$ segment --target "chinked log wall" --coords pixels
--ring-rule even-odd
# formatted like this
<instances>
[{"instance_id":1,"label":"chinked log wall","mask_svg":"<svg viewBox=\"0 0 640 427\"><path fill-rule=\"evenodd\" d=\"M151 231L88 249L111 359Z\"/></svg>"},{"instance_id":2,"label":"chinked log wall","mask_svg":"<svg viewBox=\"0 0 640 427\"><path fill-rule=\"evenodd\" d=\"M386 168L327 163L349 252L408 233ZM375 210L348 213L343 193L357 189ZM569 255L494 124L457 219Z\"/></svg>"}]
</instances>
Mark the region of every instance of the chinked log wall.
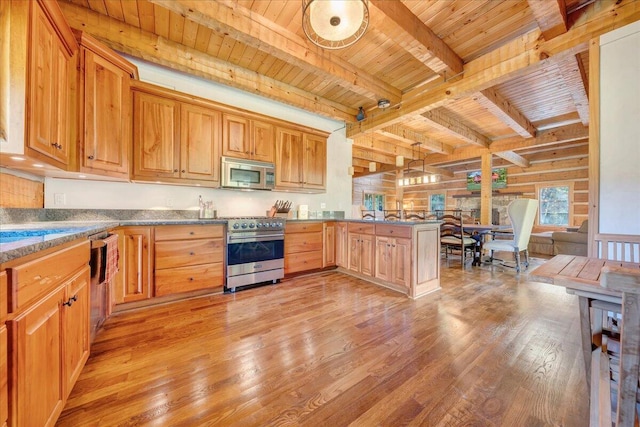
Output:
<instances>
[{"instance_id":1,"label":"chinked log wall","mask_svg":"<svg viewBox=\"0 0 640 427\"><path fill-rule=\"evenodd\" d=\"M530 161L530 167L524 168L512 165L504 160L494 158L493 167L508 167L507 188L499 191L507 193L522 192L522 197L537 198L536 185L562 184L573 183L573 217L570 224L577 227L588 218L588 141L544 147L517 152ZM427 185L408 187L403 190L403 200L405 208L413 200L415 209L429 209L429 195L445 192L447 209L455 209L457 205L455 196L470 195L470 191L466 189L466 176L468 171L480 170L479 158L446 168L454 171L454 178L441 177L439 182ZM387 209L394 209L396 200L394 173L354 179L353 190L353 204L361 203L363 192L384 193L387 197Z\"/></svg>"}]
</instances>

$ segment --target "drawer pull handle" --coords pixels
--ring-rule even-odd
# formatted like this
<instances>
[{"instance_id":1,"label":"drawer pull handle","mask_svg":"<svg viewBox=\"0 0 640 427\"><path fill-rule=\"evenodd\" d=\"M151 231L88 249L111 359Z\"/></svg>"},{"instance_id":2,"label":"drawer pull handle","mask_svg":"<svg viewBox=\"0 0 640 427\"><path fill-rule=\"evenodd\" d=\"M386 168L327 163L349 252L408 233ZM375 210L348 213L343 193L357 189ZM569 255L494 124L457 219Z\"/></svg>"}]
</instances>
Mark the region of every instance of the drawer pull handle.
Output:
<instances>
[{"instance_id":1,"label":"drawer pull handle","mask_svg":"<svg viewBox=\"0 0 640 427\"><path fill-rule=\"evenodd\" d=\"M73 303L73 302L77 301L77 295L72 296L74 297L69 298L69 300L68 301L63 303L63 305L71 307Z\"/></svg>"},{"instance_id":2,"label":"drawer pull handle","mask_svg":"<svg viewBox=\"0 0 640 427\"><path fill-rule=\"evenodd\" d=\"M192 231L188 234L192 235L196 234Z\"/></svg>"},{"instance_id":3,"label":"drawer pull handle","mask_svg":"<svg viewBox=\"0 0 640 427\"><path fill-rule=\"evenodd\" d=\"M194 252L190 252L190 256L194 256L196 254Z\"/></svg>"},{"instance_id":4,"label":"drawer pull handle","mask_svg":"<svg viewBox=\"0 0 640 427\"><path fill-rule=\"evenodd\" d=\"M191 277L190 276L189 281L193 281L194 279L195 278Z\"/></svg>"}]
</instances>

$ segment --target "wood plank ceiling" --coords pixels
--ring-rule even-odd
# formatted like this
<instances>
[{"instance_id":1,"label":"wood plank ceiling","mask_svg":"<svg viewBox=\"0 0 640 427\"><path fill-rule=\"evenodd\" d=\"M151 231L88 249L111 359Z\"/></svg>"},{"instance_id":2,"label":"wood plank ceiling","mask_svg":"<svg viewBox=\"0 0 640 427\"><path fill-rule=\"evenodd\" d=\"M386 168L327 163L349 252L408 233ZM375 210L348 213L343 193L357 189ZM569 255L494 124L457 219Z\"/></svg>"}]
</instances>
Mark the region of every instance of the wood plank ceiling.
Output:
<instances>
[{"instance_id":1,"label":"wood plank ceiling","mask_svg":"<svg viewBox=\"0 0 640 427\"><path fill-rule=\"evenodd\" d=\"M588 42L594 37L640 19L640 2L633 0L435 0L369 1L370 23L364 37L352 46L339 50L323 50L307 40L301 27L301 0L60 0L61 7L71 26L88 32L117 51L346 122L348 137L354 139L353 162L357 175L365 175L370 161L376 161L378 171L394 169L396 155L425 158L434 171L446 174L459 162L488 152L524 168L532 148L588 138ZM358 123L355 117L361 105L368 117ZM378 99L389 99L391 107L378 109ZM421 142L420 150L411 150L414 142Z\"/></svg>"}]
</instances>

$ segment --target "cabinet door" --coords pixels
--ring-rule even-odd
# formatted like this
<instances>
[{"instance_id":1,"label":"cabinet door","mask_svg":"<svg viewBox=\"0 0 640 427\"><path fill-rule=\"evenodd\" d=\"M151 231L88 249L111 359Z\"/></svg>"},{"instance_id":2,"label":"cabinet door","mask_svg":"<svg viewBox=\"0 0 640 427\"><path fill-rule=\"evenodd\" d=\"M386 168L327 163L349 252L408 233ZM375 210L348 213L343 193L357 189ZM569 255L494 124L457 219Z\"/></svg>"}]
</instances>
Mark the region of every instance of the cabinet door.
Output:
<instances>
[{"instance_id":1,"label":"cabinet door","mask_svg":"<svg viewBox=\"0 0 640 427\"><path fill-rule=\"evenodd\" d=\"M88 49L84 49L84 110L81 115L83 122L84 133L81 137L83 141L82 164L84 168L116 173L127 177L129 173L129 151L131 135L130 126L131 121L130 78L126 71Z\"/></svg>"},{"instance_id":2,"label":"cabinet door","mask_svg":"<svg viewBox=\"0 0 640 427\"><path fill-rule=\"evenodd\" d=\"M116 303L122 303L147 299L152 296L151 292L152 280L151 276L152 270L151 227L126 227L116 231L118 235L119 257L119 270L115 281Z\"/></svg>"},{"instance_id":3,"label":"cabinet door","mask_svg":"<svg viewBox=\"0 0 640 427\"><path fill-rule=\"evenodd\" d=\"M322 189L326 189L326 139L315 135L305 134L304 139L304 176L304 188Z\"/></svg>"},{"instance_id":4,"label":"cabinet door","mask_svg":"<svg viewBox=\"0 0 640 427\"><path fill-rule=\"evenodd\" d=\"M7 352L8 344L8 335L6 326L4 324L0 324L0 426L8 426L8 350Z\"/></svg>"},{"instance_id":5,"label":"cabinet door","mask_svg":"<svg viewBox=\"0 0 640 427\"><path fill-rule=\"evenodd\" d=\"M335 241L336 231L335 224L327 224L323 224L324 230L324 240L323 244L324 248L323 267L333 266L336 265L336 239Z\"/></svg>"},{"instance_id":6,"label":"cabinet door","mask_svg":"<svg viewBox=\"0 0 640 427\"><path fill-rule=\"evenodd\" d=\"M223 122L222 151L222 155L231 157L247 159L250 158L250 144L249 140L250 130L250 122L248 118L225 113L222 118Z\"/></svg>"},{"instance_id":7,"label":"cabinet door","mask_svg":"<svg viewBox=\"0 0 640 427\"><path fill-rule=\"evenodd\" d=\"M336 241L335 245L336 251L336 263L339 267L348 268L348 242L347 223L337 223L335 229L336 227Z\"/></svg>"},{"instance_id":8,"label":"cabinet door","mask_svg":"<svg viewBox=\"0 0 640 427\"><path fill-rule=\"evenodd\" d=\"M66 284L65 304L63 304L62 318L63 322L63 358L64 398L68 397L89 356L90 348L90 290L89 286L90 278L90 270L88 266Z\"/></svg>"},{"instance_id":9,"label":"cabinet door","mask_svg":"<svg viewBox=\"0 0 640 427\"><path fill-rule=\"evenodd\" d=\"M255 160L273 163L274 159L275 144L274 141L274 127L272 124L253 120L251 123L251 134L252 138L251 157Z\"/></svg>"},{"instance_id":10,"label":"cabinet door","mask_svg":"<svg viewBox=\"0 0 640 427\"><path fill-rule=\"evenodd\" d=\"M134 141L134 176L159 177L179 177L179 160L180 150L178 138L179 103L169 99L144 93L134 92L134 123L133 127Z\"/></svg>"},{"instance_id":11,"label":"cabinet door","mask_svg":"<svg viewBox=\"0 0 640 427\"><path fill-rule=\"evenodd\" d=\"M180 140L181 148L181 169L180 174L182 178L220 182L220 157L219 153L221 113L217 111L210 109L188 104L181 104L181 136Z\"/></svg>"},{"instance_id":12,"label":"cabinet door","mask_svg":"<svg viewBox=\"0 0 640 427\"><path fill-rule=\"evenodd\" d=\"M361 260L360 262L361 266L360 273L370 276L374 276L375 266L374 262L375 252L375 239L373 235L360 235L361 249Z\"/></svg>"},{"instance_id":13,"label":"cabinet door","mask_svg":"<svg viewBox=\"0 0 640 427\"><path fill-rule=\"evenodd\" d=\"M392 264L392 273L391 282L404 286L408 289L411 283L411 239L395 239L393 243L391 254Z\"/></svg>"},{"instance_id":14,"label":"cabinet door","mask_svg":"<svg viewBox=\"0 0 640 427\"><path fill-rule=\"evenodd\" d=\"M14 379L13 384L15 400L11 404L16 406L11 411L16 416L11 422L17 426L52 426L63 409L64 398L63 394L62 365L61 309L65 294L65 287L63 284L38 303L12 321L7 323L12 332L13 340L12 358Z\"/></svg>"},{"instance_id":15,"label":"cabinet door","mask_svg":"<svg viewBox=\"0 0 640 427\"><path fill-rule=\"evenodd\" d=\"M376 237L375 244L375 277L382 280L389 281L392 273L391 248L391 239L386 237Z\"/></svg>"},{"instance_id":16,"label":"cabinet door","mask_svg":"<svg viewBox=\"0 0 640 427\"><path fill-rule=\"evenodd\" d=\"M51 144L51 156L62 164L67 166L69 162L69 155L72 143L70 129L70 85L71 73L70 71L71 59L66 50L60 43L57 43L54 55L55 67L54 100L53 102L55 110L52 120L53 128L53 140Z\"/></svg>"},{"instance_id":17,"label":"cabinet door","mask_svg":"<svg viewBox=\"0 0 640 427\"><path fill-rule=\"evenodd\" d=\"M348 235L348 269L356 272L360 272L360 256L361 250L360 237L358 234L350 233Z\"/></svg>"},{"instance_id":18,"label":"cabinet door","mask_svg":"<svg viewBox=\"0 0 640 427\"><path fill-rule=\"evenodd\" d=\"M276 187L299 188L303 186L303 136L302 132L281 128L276 128Z\"/></svg>"},{"instance_id":19,"label":"cabinet door","mask_svg":"<svg viewBox=\"0 0 640 427\"><path fill-rule=\"evenodd\" d=\"M58 111L56 103L56 77L58 62L56 44L56 34L54 28L38 5L34 3L33 7L31 36L32 42L30 54L31 58L31 81L29 86L30 114L28 146L41 154L49 156L57 141L53 141L57 135L57 120L56 115Z\"/></svg>"}]
</instances>

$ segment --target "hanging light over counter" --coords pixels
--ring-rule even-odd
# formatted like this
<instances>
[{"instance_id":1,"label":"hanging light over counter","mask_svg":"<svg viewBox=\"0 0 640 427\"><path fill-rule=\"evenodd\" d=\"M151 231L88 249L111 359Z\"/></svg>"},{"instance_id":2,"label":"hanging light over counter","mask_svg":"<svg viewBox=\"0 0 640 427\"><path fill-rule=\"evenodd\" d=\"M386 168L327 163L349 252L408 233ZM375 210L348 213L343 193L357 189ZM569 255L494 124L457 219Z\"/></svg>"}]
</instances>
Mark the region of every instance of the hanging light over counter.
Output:
<instances>
[{"instance_id":1,"label":"hanging light over counter","mask_svg":"<svg viewBox=\"0 0 640 427\"><path fill-rule=\"evenodd\" d=\"M368 0L302 0L302 27L309 40L318 46L327 49L339 49L347 47L353 44L363 36L369 24L369 17Z\"/></svg>"}]
</instances>

